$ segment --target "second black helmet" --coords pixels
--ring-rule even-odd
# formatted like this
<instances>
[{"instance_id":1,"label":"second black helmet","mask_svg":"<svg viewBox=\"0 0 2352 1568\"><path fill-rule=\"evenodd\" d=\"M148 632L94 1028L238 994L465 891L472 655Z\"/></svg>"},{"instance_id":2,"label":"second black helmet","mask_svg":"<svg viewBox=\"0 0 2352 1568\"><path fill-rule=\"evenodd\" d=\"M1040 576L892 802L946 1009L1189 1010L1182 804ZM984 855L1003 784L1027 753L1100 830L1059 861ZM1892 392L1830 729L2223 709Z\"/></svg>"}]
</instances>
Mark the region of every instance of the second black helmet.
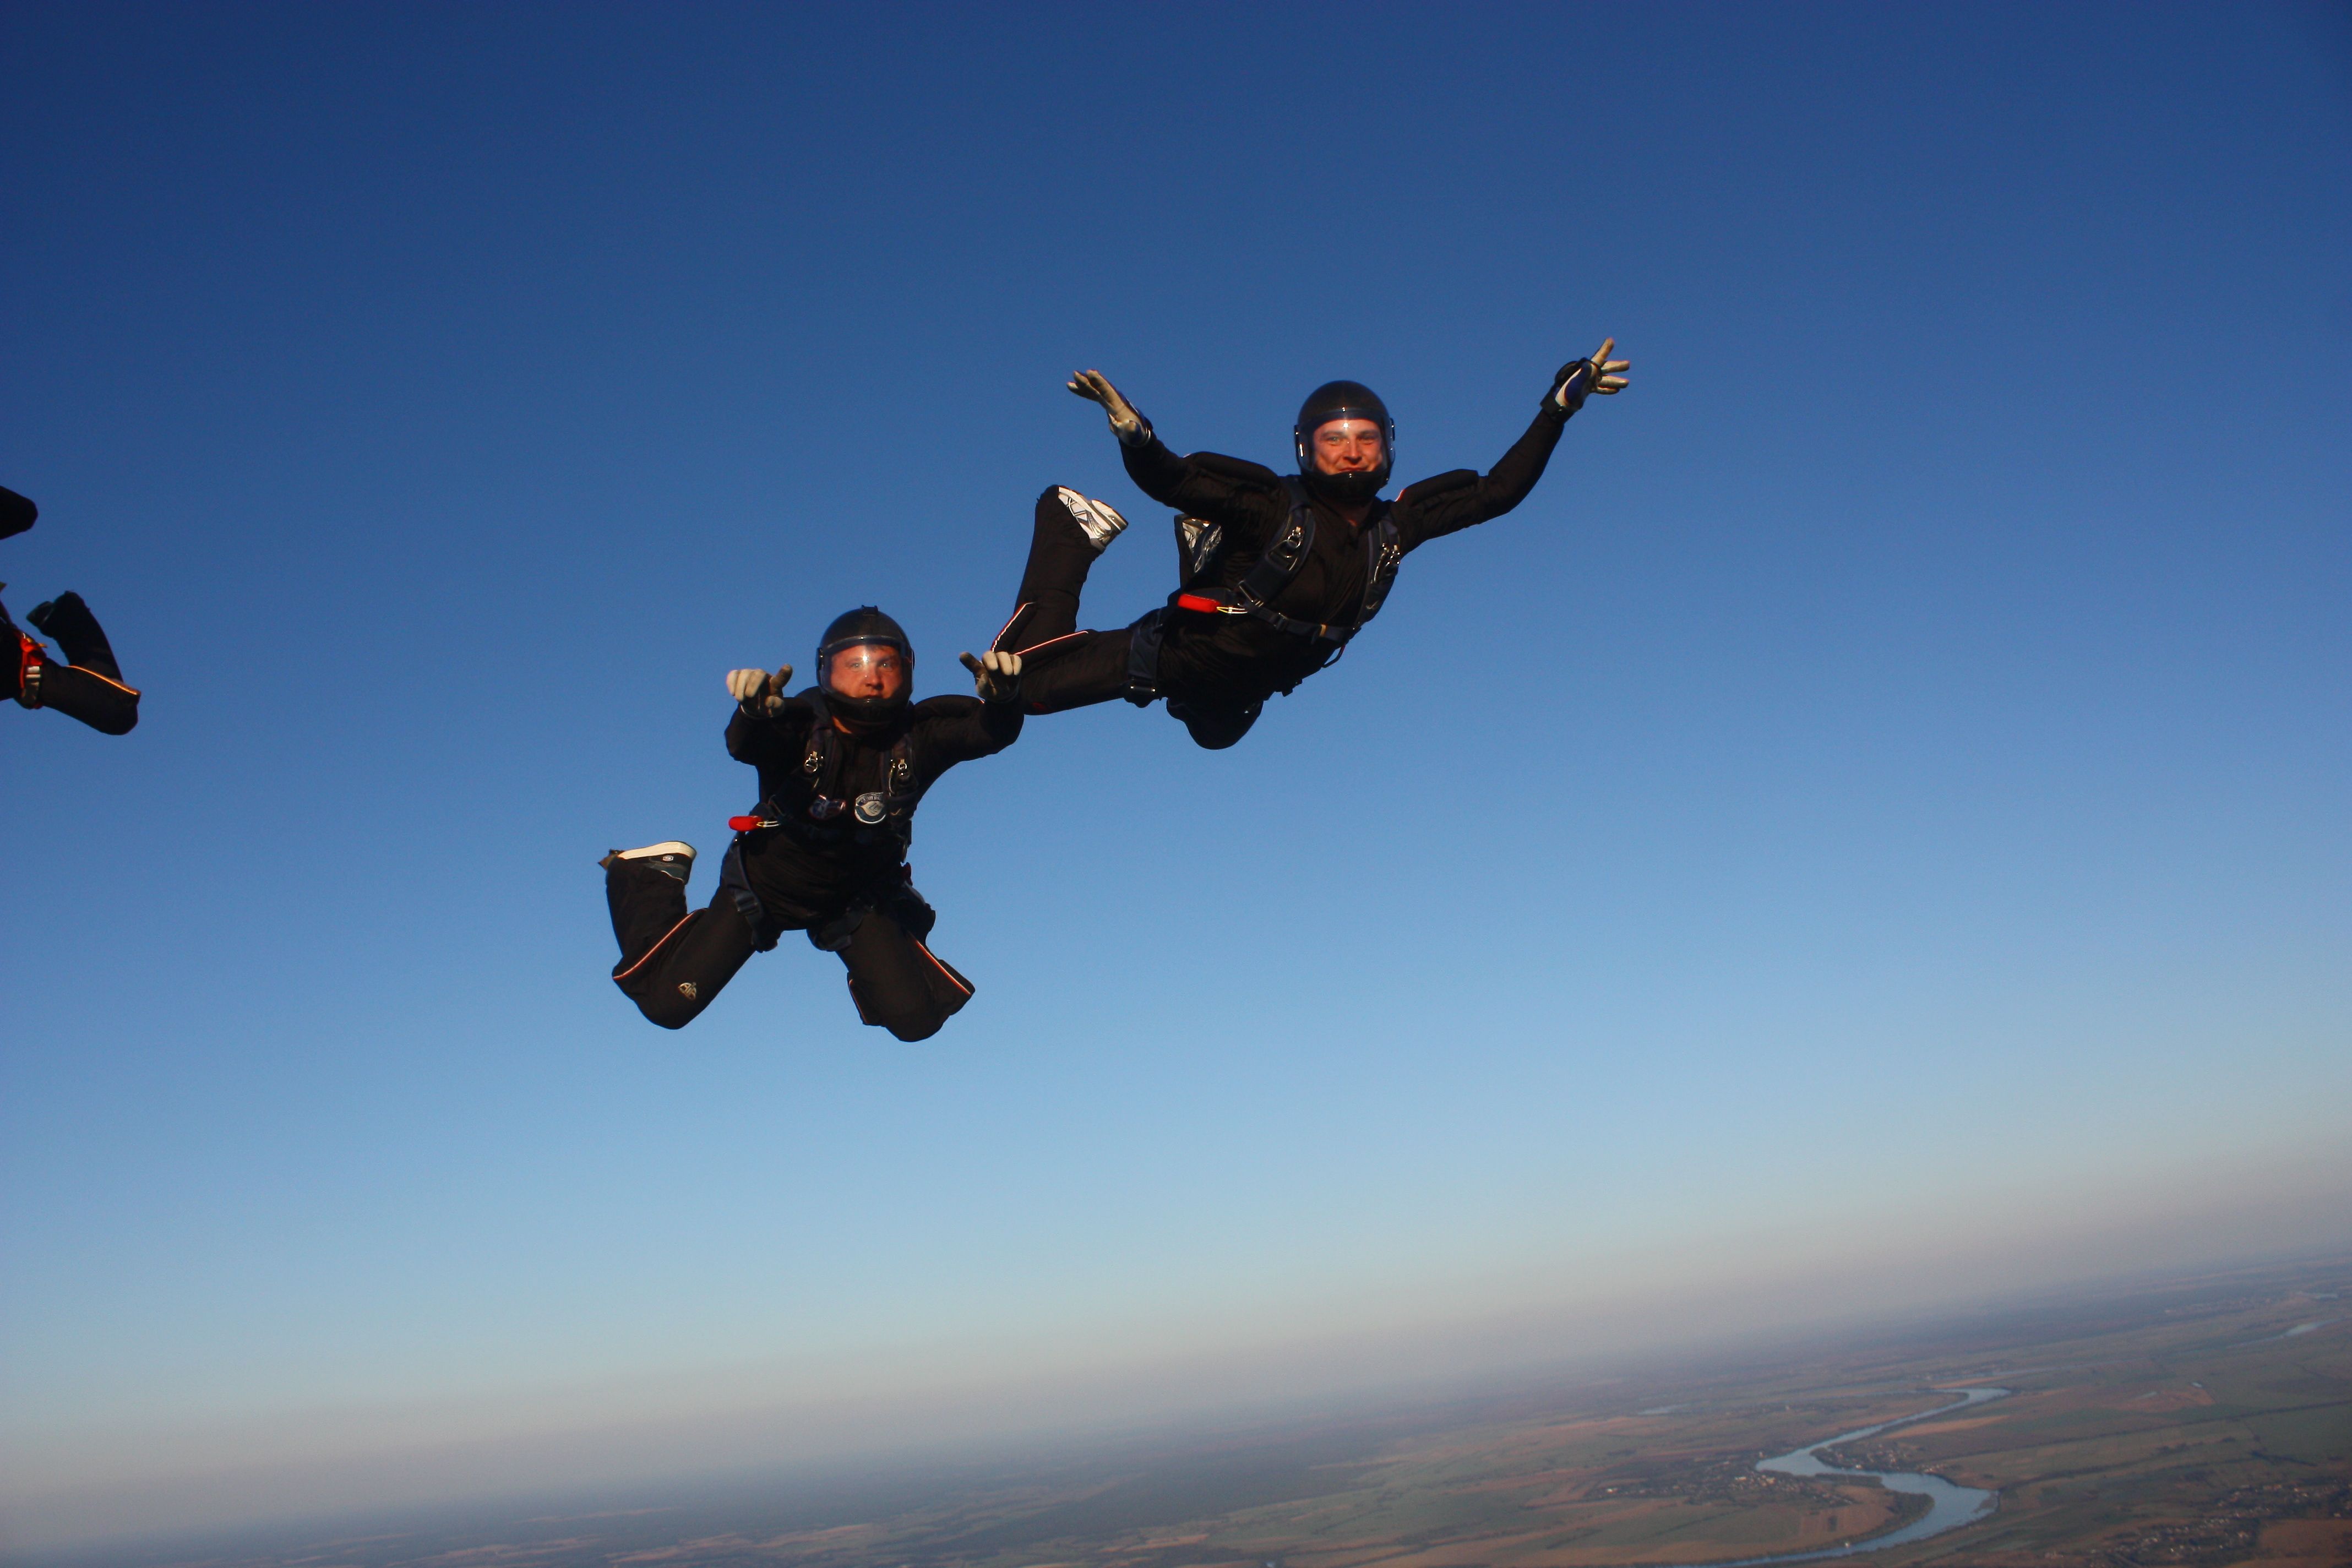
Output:
<instances>
[{"instance_id":1,"label":"second black helmet","mask_svg":"<svg viewBox=\"0 0 2352 1568\"><path fill-rule=\"evenodd\" d=\"M1312 392L1301 405L1294 428L1295 447L1300 472L1310 487L1343 501L1369 500L1387 483L1392 471L1395 447L1395 423L1380 396L1361 383L1343 380L1328 383ZM1313 440L1317 429L1335 420L1353 418L1372 422L1380 428L1382 438L1381 457L1377 467L1367 474L1331 475L1319 472L1315 461Z\"/></svg>"}]
</instances>

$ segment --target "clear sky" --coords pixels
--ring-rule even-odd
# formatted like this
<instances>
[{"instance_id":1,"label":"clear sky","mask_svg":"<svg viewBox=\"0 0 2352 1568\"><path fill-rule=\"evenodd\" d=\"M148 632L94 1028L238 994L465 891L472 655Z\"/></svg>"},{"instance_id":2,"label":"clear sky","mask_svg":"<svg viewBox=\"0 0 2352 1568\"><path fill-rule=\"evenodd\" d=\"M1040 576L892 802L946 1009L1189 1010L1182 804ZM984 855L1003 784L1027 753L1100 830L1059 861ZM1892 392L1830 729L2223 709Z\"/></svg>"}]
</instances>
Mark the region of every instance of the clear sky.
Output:
<instances>
[{"instance_id":1,"label":"clear sky","mask_svg":"<svg viewBox=\"0 0 2352 1568\"><path fill-rule=\"evenodd\" d=\"M147 698L131 738L0 710L7 900L0 909L0 1543L567 1474L544 1436L606 1431L598 1474L762 1453L717 1413L858 1396L882 1444L998 1377L1099 1415L1252 1372L1437 1324L1329 1373L1584 1351L1673 1320L1697 1335L1769 1317L2343 1238L2352 1077L2352 24L2338 7L1235 7L125 6L11 5L0 13L0 479L45 510L0 555L11 611L80 589ZM917 1046L857 1025L835 962L791 938L680 1035L647 1026L613 988L599 854L676 835L715 855L751 783L720 746L730 666L800 664L833 614L876 600L908 625L933 693L1009 608L1035 492L1068 482L1136 518L1094 575L1093 623L1129 620L1172 585L1166 516L1127 484L1101 417L1060 382L1099 365L1178 446L1281 461L1298 398L1335 375L1369 381L1395 410L1404 476L1492 463L1523 427L1555 369L1613 333L1634 387L1580 414L1526 506L1412 558L1377 628L1222 754L1123 703L1034 721L1013 752L953 773L924 808L914 862L975 1002ZM294 1461L358 1456L339 1492Z\"/></svg>"}]
</instances>

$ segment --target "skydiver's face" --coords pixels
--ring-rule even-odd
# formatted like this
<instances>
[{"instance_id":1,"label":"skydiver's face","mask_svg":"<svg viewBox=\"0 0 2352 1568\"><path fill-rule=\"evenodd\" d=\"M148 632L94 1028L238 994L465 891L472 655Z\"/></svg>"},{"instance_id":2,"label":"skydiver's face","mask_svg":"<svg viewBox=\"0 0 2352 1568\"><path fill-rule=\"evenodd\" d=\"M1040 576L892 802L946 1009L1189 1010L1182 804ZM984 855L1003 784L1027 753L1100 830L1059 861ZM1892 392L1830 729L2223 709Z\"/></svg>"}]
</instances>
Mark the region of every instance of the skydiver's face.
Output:
<instances>
[{"instance_id":1,"label":"skydiver's face","mask_svg":"<svg viewBox=\"0 0 2352 1568\"><path fill-rule=\"evenodd\" d=\"M1345 418L1328 422L1318 427L1311 439L1315 464L1320 472L1330 474L1373 471L1380 467L1383 453L1384 440L1381 426L1368 419Z\"/></svg>"},{"instance_id":2,"label":"skydiver's face","mask_svg":"<svg viewBox=\"0 0 2352 1568\"><path fill-rule=\"evenodd\" d=\"M841 649L831 658L827 683L833 691L850 698L894 700L905 689L907 679L906 661L897 648L882 644L865 644Z\"/></svg>"}]
</instances>

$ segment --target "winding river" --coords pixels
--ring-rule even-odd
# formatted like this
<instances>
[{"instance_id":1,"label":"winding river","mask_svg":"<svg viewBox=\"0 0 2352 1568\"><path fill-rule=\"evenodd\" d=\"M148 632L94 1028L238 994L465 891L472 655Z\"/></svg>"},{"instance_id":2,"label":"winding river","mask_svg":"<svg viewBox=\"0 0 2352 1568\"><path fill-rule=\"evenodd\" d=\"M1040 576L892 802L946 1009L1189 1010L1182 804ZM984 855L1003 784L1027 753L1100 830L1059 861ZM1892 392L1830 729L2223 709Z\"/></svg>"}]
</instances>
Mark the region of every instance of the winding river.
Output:
<instances>
[{"instance_id":1,"label":"winding river","mask_svg":"<svg viewBox=\"0 0 2352 1568\"><path fill-rule=\"evenodd\" d=\"M1703 1568L1761 1568L1765 1565L1804 1563L1864 1553L1923 1540L1978 1521L1993 1511L1999 1495L1994 1491L1959 1486L1934 1475L1843 1468L1828 1464L1818 1456L1822 1449L1871 1437L1893 1428L2005 1396L2011 1390L2000 1388L1953 1390L1960 1397L1925 1411L1842 1434L1759 1462L1756 1470L1801 1477L1874 1478L1889 1491L1927 1496L1931 1505L1925 1514L1885 1534L1830 1548L1715 1563Z\"/></svg>"}]
</instances>

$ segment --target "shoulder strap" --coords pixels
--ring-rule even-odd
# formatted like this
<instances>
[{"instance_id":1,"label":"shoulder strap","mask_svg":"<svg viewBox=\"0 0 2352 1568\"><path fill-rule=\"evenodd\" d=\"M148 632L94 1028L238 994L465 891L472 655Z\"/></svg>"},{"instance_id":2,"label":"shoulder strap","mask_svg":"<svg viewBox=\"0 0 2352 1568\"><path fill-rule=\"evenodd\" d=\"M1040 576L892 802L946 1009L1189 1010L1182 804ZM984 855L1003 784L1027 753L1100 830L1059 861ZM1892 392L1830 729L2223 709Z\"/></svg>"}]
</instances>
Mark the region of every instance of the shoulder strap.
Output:
<instances>
[{"instance_id":1,"label":"shoulder strap","mask_svg":"<svg viewBox=\"0 0 2352 1568\"><path fill-rule=\"evenodd\" d=\"M885 771L884 790L894 815L911 811L921 797L922 790L917 785L912 752L910 733L902 733L890 746Z\"/></svg>"},{"instance_id":2,"label":"shoulder strap","mask_svg":"<svg viewBox=\"0 0 2352 1568\"><path fill-rule=\"evenodd\" d=\"M1392 584L1402 555L1401 531L1394 519L1392 506L1383 506L1378 521L1364 531L1366 552L1366 577L1361 606L1354 629L1360 629L1379 613Z\"/></svg>"},{"instance_id":3,"label":"shoulder strap","mask_svg":"<svg viewBox=\"0 0 2352 1568\"><path fill-rule=\"evenodd\" d=\"M813 689L805 698L813 710L814 717L805 741L802 769L804 779L820 793L831 784L837 759L837 734L828 706L821 694Z\"/></svg>"},{"instance_id":4,"label":"shoulder strap","mask_svg":"<svg viewBox=\"0 0 2352 1568\"><path fill-rule=\"evenodd\" d=\"M807 812L820 821L840 812L843 804L831 798L839 767L838 735L828 706L820 691L813 689L805 697L813 710L813 720L805 741L799 778L808 793Z\"/></svg>"},{"instance_id":5,"label":"shoulder strap","mask_svg":"<svg viewBox=\"0 0 2352 1568\"><path fill-rule=\"evenodd\" d=\"M1291 501L1288 518L1237 587L1245 605L1261 607L1269 605L1299 573L1316 537L1317 521L1304 485L1297 477L1284 476L1283 483Z\"/></svg>"},{"instance_id":6,"label":"shoulder strap","mask_svg":"<svg viewBox=\"0 0 2352 1568\"><path fill-rule=\"evenodd\" d=\"M864 847L878 841L892 843L902 858L911 838L911 817L923 792L916 784L910 735L903 731L892 742L884 757L882 790L860 793L847 804L855 824L850 828L853 842Z\"/></svg>"}]
</instances>

